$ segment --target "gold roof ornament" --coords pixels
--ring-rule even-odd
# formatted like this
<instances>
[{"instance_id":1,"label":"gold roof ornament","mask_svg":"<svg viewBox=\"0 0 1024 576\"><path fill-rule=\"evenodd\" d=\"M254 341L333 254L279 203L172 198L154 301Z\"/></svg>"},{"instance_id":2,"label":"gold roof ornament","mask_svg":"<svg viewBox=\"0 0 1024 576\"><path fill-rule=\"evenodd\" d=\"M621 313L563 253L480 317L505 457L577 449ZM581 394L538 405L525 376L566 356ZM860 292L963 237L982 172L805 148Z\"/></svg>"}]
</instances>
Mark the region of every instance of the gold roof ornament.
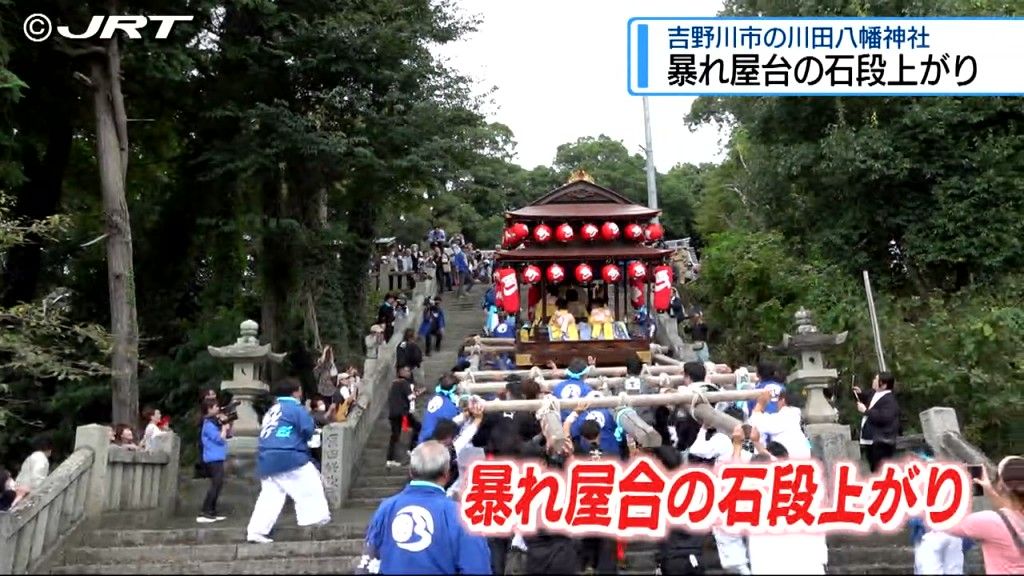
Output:
<instances>
[{"instance_id":1,"label":"gold roof ornament","mask_svg":"<svg viewBox=\"0 0 1024 576\"><path fill-rule=\"evenodd\" d=\"M577 169L572 172L569 178L566 183L568 184L579 181L585 181L593 184L595 183L593 179L585 170L581 169Z\"/></svg>"}]
</instances>

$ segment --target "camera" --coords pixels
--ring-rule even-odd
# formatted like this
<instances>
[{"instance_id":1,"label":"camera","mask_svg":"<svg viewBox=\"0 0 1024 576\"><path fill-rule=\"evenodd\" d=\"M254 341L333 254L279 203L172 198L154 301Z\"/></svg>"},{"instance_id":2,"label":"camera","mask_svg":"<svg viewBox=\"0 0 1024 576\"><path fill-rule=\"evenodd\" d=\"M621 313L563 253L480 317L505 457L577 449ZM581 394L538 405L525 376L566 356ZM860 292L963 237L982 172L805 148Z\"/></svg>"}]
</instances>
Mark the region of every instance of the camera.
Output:
<instances>
[{"instance_id":1,"label":"camera","mask_svg":"<svg viewBox=\"0 0 1024 576\"><path fill-rule=\"evenodd\" d=\"M755 446L753 442L750 437L752 430L750 424L743 424L742 429L744 436L742 447L743 450L751 453L755 452Z\"/></svg>"},{"instance_id":2,"label":"camera","mask_svg":"<svg viewBox=\"0 0 1024 576\"><path fill-rule=\"evenodd\" d=\"M239 417L237 411L239 405L239 401L232 401L221 408L222 421L225 423L230 423L236 421Z\"/></svg>"}]
</instances>

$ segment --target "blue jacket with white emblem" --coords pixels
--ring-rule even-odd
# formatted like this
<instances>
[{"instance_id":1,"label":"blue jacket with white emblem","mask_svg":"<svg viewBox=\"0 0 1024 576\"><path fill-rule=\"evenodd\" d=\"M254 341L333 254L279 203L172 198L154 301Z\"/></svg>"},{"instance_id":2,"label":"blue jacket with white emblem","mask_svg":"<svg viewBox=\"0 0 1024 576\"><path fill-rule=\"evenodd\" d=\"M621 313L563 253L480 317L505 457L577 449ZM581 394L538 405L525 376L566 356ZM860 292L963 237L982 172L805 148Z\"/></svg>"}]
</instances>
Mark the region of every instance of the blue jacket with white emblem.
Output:
<instances>
[{"instance_id":1,"label":"blue jacket with white emblem","mask_svg":"<svg viewBox=\"0 0 1024 576\"><path fill-rule=\"evenodd\" d=\"M469 533L462 524L458 504L445 496L444 489L433 483L413 480L398 494L384 501L376 512L367 531L364 554L355 573L405 574L491 574L490 553L486 539Z\"/></svg>"}]
</instances>

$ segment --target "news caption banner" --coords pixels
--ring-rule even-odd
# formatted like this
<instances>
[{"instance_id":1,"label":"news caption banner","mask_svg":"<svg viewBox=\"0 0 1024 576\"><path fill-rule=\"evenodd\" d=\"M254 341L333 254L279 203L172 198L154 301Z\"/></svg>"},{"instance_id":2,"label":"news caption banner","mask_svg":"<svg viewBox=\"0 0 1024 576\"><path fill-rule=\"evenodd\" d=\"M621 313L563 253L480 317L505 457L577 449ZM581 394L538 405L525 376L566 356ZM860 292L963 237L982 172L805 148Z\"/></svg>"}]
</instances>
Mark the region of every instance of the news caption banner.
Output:
<instances>
[{"instance_id":1,"label":"news caption banner","mask_svg":"<svg viewBox=\"0 0 1024 576\"><path fill-rule=\"evenodd\" d=\"M638 17L628 20L627 76L629 94L645 96L698 95L769 96L912 96L1001 96L1024 95L1024 71L1019 63L1024 50L1024 18L732 18Z\"/></svg>"},{"instance_id":2,"label":"news caption banner","mask_svg":"<svg viewBox=\"0 0 1024 576\"><path fill-rule=\"evenodd\" d=\"M856 533L900 531L910 517L919 517L933 530L945 530L957 525L972 510L972 478L962 465L923 461L890 462L867 478L858 478L857 466L846 462L836 464L827 487L822 467L817 461L782 461L765 464L724 464L713 468L696 466L666 472L657 461L645 456L626 463L613 460L574 460L563 470L549 468L533 460L490 460L473 462L467 472L468 482L461 496L461 517L470 532L487 536L528 535L540 530L575 536L612 536L658 540L674 529L706 531L712 527L739 534L826 533L841 532Z\"/></svg>"}]
</instances>

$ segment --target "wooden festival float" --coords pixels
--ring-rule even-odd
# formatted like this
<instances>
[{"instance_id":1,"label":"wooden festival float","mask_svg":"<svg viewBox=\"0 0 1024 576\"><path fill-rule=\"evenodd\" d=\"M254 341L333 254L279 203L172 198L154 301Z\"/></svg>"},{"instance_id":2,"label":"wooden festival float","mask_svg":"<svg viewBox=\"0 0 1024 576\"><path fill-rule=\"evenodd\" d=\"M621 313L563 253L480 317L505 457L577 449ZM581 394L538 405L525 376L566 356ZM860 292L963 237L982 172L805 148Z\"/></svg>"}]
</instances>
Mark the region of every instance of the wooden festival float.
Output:
<instances>
[{"instance_id":1,"label":"wooden festival float","mask_svg":"<svg viewBox=\"0 0 1024 576\"><path fill-rule=\"evenodd\" d=\"M665 235L660 224L651 221L661 212L633 202L616 192L595 184L585 172L577 171L569 182L522 208L507 212L503 246L495 255L498 284L505 312L518 318L513 357L517 366L545 365L550 361L565 367L573 357L600 357L602 365L621 365L635 353L646 363L651 363L651 332L636 316L668 309L674 277L669 261L673 251L653 246ZM574 317L576 330L569 334L550 325L556 299L568 300L568 310ZM614 320L610 329L588 323L592 306L603 299Z\"/></svg>"},{"instance_id":2,"label":"wooden festival float","mask_svg":"<svg viewBox=\"0 0 1024 576\"><path fill-rule=\"evenodd\" d=\"M463 394L489 394L503 390L508 375L536 378L549 391L566 373L562 370L540 369L551 362L564 369L573 358L595 357L597 363L584 380L607 396L591 405L630 411L632 406L681 405L698 420L723 426L734 426L737 421L713 409L713 402L751 399L757 395L749 391L698 391L676 390L683 383L682 362L667 356L661 346L652 342L653 315L668 311L674 279L670 260L674 250L657 246L665 231L655 220L660 211L631 201L617 192L596 184L584 171L576 171L565 184L524 207L507 212L502 248L495 253L497 306L515 320L515 339L474 336L466 340L473 368L456 374ZM562 436L556 410L573 408L580 400L546 398L541 400L487 401L485 411L530 410L547 423L544 433L554 440ZM626 375L625 362L636 354L644 365L640 377L667 393L626 396L620 389ZM622 423L628 432L644 444L657 445L661 438L633 414ZM520 370L479 370L482 356L508 354ZM552 320L558 302L568 303L557 314L573 316L572 331ZM731 373L710 376L709 380L730 389L737 377ZM603 302L612 319L603 323L594 322L593 308Z\"/></svg>"}]
</instances>

